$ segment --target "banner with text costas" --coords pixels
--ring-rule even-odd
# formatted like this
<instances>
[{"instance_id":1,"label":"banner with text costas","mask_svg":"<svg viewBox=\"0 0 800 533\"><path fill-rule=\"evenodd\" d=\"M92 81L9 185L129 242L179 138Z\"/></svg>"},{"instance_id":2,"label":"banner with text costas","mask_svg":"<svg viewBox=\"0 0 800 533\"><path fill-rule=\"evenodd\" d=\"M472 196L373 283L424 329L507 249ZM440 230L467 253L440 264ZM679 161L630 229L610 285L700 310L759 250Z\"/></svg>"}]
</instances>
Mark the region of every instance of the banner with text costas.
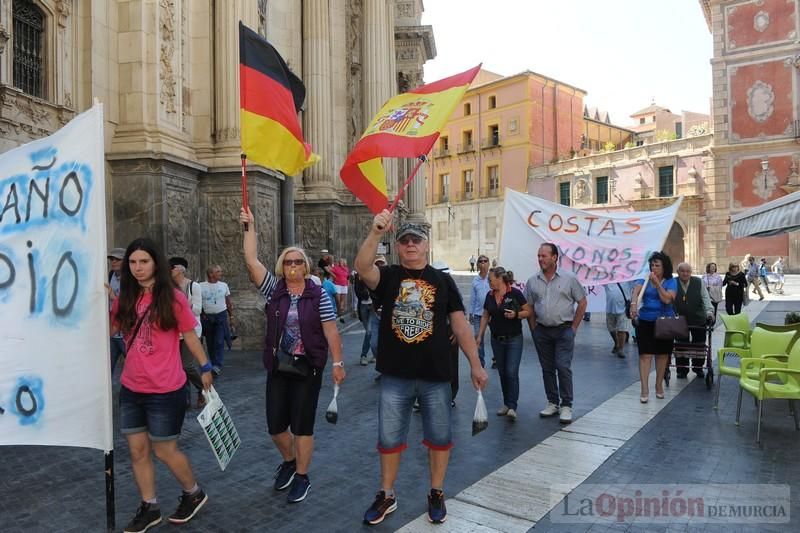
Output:
<instances>
[{"instance_id":1,"label":"banner with text costas","mask_svg":"<svg viewBox=\"0 0 800 533\"><path fill-rule=\"evenodd\" d=\"M96 105L50 136L0 154L0 325L0 445L59 445L112 450L111 390L108 329L108 298L103 285L107 281L103 114L102 105Z\"/></svg>"},{"instance_id":2,"label":"banner with text costas","mask_svg":"<svg viewBox=\"0 0 800 533\"><path fill-rule=\"evenodd\" d=\"M552 242L560 248L559 268L573 273L584 286L601 286L606 284L643 278L649 269L647 260L651 253L662 249L682 199L661 210L641 212L617 212L607 213L579 210L544 200L537 197L506 189L503 227L500 248L500 265L512 271L517 279L526 280L539 270L537 252L541 243Z\"/></svg>"}]
</instances>

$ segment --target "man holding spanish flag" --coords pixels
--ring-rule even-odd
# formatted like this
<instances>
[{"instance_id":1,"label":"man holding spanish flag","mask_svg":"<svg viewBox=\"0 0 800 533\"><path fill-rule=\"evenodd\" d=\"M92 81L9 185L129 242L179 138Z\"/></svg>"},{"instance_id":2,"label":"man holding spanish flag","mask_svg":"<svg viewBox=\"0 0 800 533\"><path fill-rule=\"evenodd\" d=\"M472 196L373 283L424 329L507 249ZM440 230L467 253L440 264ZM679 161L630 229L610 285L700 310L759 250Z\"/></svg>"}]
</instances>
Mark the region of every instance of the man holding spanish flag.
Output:
<instances>
[{"instance_id":1,"label":"man holding spanish flag","mask_svg":"<svg viewBox=\"0 0 800 533\"><path fill-rule=\"evenodd\" d=\"M394 97L385 104L346 160L341 171L342 180L376 215L355 260L355 266L361 279L383 308L378 333L377 370L382 374L379 403L378 444L381 468L381 486L374 501L364 514L364 523L376 525L398 507L393 485L399 470L401 452L405 450L414 398L420 402L425 445L428 449L431 485L428 497L428 518L431 523L443 523L447 518L443 487L452 443L450 339L446 328L448 319L459 345L469 360L473 385L478 389L485 387L488 377L480 362L474 337L465 316L463 302L453 279L428 265L428 231L426 226L412 223L401 224L395 234L399 265L376 267L375 262L378 244L392 224L392 213L387 207L388 200L385 176L381 162L381 157L419 157L427 154L438 137L440 130L478 71L478 67L471 70ZM398 194L398 198L413 177L413 172Z\"/></svg>"}]
</instances>

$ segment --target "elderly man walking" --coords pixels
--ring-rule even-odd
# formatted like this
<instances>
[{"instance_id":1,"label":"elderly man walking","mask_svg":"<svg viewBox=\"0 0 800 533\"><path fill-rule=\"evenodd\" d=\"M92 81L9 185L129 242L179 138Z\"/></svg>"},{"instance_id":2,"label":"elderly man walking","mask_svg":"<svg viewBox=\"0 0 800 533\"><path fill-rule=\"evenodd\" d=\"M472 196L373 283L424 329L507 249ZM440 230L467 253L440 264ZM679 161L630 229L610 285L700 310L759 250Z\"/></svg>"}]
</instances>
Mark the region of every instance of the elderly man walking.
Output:
<instances>
[{"instance_id":1,"label":"elderly man walking","mask_svg":"<svg viewBox=\"0 0 800 533\"><path fill-rule=\"evenodd\" d=\"M573 356L575 334L582 321L587 306L586 291L574 276L566 271L557 271L559 252L557 246L552 243L543 243L538 250L538 262L541 270L526 281L526 297L534 312L528 319L533 339L542 369L543 380L548 403L540 413L540 417L549 417L560 413L559 422L566 425L572 422L573 390L571 363Z\"/></svg>"},{"instance_id":2,"label":"elderly man walking","mask_svg":"<svg viewBox=\"0 0 800 533\"><path fill-rule=\"evenodd\" d=\"M427 227L409 222L400 225L396 233L396 246L400 264L380 267L375 264L377 246L392 222L392 214L386 209L374 217L373 224L356 257L355 265L361 279L374 294L374 299L382 308L378 337L377 370L381 372L378 421L379 427L378 445L381 467L381 487L374 501L364 515L364 523L376 525L397 508L394 484L400 466L400 453L405 450L414 400L418 399L421 409L424 444L428 447L431 487L428 497L428 519L433 523L443 523L447 518L443 488L452 443L451 381L450 342L447 329L448 320L459 345L469 360L472 382L476 389L482 389L488 378L480 363L472 330L465 317L463 303L455 283L450 275L436 270L427 261L429 248Z\"/></svg>"},{"instance_id":3,"label":"elderly man walking","mask_svg":"<svg viewBox=\"0 0 800 533\"><path fill-rule=\"evenodd\" d=\"M701 278L692 276L692 267L687 263L683 262L677 266L678 284L674 305L677 315L685 317L690 328L689 332L690 338L685 340L693 344L705 344L706 340L705 326L714 323L714 309L706 287ZM686 378L689 372L688 358L682 357L676 357L676 374L678 378ZM702 357L692 357L692 370L700 378L704 377L703 366L706 360Z\"/></svg>"}]
</instances>

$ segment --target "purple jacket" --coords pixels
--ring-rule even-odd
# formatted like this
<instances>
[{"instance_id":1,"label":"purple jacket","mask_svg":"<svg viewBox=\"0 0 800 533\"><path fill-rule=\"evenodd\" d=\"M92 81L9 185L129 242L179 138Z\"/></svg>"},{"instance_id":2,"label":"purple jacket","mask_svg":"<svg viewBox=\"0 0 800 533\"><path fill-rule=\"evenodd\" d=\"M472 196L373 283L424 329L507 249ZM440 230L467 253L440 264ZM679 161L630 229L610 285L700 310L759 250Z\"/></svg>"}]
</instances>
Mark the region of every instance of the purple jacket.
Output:
<instances>
[{"instance_id":1,"label":"purple jacket","mask_svg":"<svg viewBox=\"0 0 800 533\"><path fill-rule=\"evenodd\" d=\"M328 343L323 331L319 310L322 288L309 279L305 279L305 288L297 304L301 338L306 352L306 356L313 367L321 369L326 365L328 354ZM271 295L265 309L267 319L265 347L263 357L263 363L268 372L272 371L279 339L284 328L291 302L291 298L288 292L285 280L280 278Z\"/></svg>"}]
</instances>

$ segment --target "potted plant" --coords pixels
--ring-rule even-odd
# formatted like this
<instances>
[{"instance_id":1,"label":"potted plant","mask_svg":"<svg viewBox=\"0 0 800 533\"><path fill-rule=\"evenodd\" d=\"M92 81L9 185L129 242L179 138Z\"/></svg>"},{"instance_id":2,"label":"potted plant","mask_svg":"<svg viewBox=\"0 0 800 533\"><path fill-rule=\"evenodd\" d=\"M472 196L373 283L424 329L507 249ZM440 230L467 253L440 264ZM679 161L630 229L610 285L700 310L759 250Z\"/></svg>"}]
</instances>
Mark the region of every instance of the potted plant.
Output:
<instances>
[{"instance_id":1,"label":"potted plant","mask_svg":"<svg viewBox=\"0 0 800 533\"><path fill-rule=\"evenodd\" d=\"M785 316L785 325L790 325L800 323L800 313L796 312L788 312Z\"/></svg>"}]
</instances>

